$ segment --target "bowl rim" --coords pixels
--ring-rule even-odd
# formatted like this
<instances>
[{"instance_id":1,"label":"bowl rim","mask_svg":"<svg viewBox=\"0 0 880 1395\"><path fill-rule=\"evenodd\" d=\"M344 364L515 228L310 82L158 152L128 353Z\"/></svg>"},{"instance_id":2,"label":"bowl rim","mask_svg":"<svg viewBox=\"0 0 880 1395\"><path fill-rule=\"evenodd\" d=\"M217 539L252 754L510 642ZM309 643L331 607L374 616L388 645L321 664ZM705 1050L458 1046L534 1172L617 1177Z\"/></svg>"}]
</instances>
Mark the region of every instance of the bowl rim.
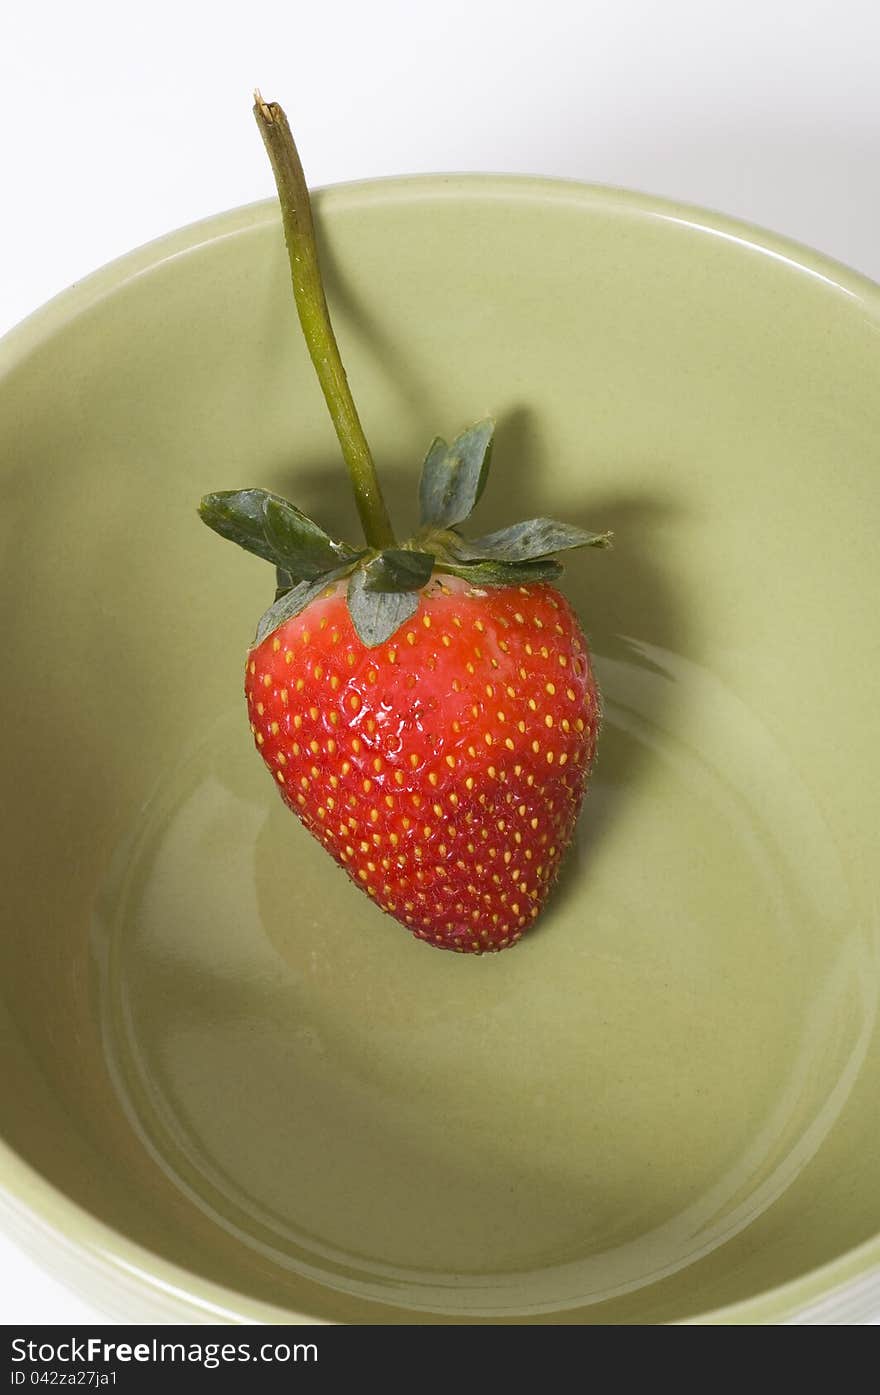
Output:
<instances>
[{"instance_id":1,"label":"bowl rim","mask_svg":"<svg viewBox=\"0 0 880 1395\"><path fill-rule=\"evenodd\" d=\"M800 243L747 222L696 206L612 186L525 175L465 173L394 176L337 184L313 191L317 218L342 212L348 207L438 200L485 199L570 206L607 214L617 212L679 225L753 249L862 302L880 322L880 285L860 273ZM26 1249L28 1239L46 1238L56 1247L112 1277L124 1277L153 1295L189 1309L196 1321L259 1324L320 1324L326 1320L256 1300L168 1261L118 1232L65 1195L0 1138L0 1221ZM115 259L60 293L0 338L0 380L55 333L125 285L169 262L281 220L276 199L265 199L213 215L156 238ZM817 1268L745 1299L682 1319L677 1325L700 1325L861 1322L880 1312L880 1233Z\"/></svg>"}]
</instances>

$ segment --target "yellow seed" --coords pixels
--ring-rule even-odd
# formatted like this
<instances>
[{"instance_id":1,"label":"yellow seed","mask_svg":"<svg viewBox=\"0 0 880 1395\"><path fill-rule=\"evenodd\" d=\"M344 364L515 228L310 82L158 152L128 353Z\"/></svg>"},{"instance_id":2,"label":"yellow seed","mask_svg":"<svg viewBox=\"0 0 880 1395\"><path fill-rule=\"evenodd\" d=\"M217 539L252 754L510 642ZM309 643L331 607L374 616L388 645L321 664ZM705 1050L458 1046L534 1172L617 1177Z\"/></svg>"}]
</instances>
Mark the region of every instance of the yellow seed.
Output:
<instances>
[{"instance_id":1,"label":"yellow seed","mask_svg":"<svg viewBox=\"0 0 880 1395\"><path fill-rule=\"evenodd\" d=\"M431 619L430 615L426 614L422 618L422 623L425 628L430 628L431 624Z\"/></svg>"},{"instance_id":2,"label":"yellow seed","mask_svg":"<svg viewBox=\"0 0 880 1395\"><path fill-rule=\"evenodd\" d=\"M268 688L271 686L272 679L270 674L266 673L268 674L264 674L262 681L264 686Z\"/></svg>"},{"instance_id":3,"label":"yellow seed","mask_svg":"<svg viewBox=\"0 0 880 1395\"><path fill-rule=\"evenodd\" d=\"M256 740L258 745L261 746L264 744L264 739L263 734L258 732L256 735Z\"/></svg>"},{"instance_id":4,"label":"yellow seed","mask_svg":"<svg viewBox=\"0 0 880 1395\"><path fill-rule=\"evenodd\" d=\"M376 756L372 762L374 771L378 773L382 770L383 764L381 757Z\"/></svg>"},{"instance_id":5,"label":"yellow seed","mask_svg":"<svg viewBox=\"0 0 880 1395\"><path fill-rule=\"evenodd\" d=\"M338 675L334 674L330 677L330 685L332 690L337 690L339 686L340 681Z\"/></svg>"},{"instance_id":6,"label":"yellow seed","mask_svg":"<svg viewBox=\"0 0 880 1395\"><path fill-rule=\"evenodd\" d=\"M313 721L317 721L319 718L319 711L317 707L313 705L309 709L309 716Z\"/></svg>"},{"instance_id":7,"label":"yellow seed","mask_svg":"<svg viewBox=\"0 0 880 1395\"><path fill-rule=\"evenodd\" d=\"M280 771L276 771L276 778L279 783L284 783L284 774Z\"/></svg>"},{"instance_id":8,"label":"yellow seed","mask_svg":"<svg viewBox=\"0 0 880 1395\"><path fill-rule=\"evenodd\" d=\"M320 665L316 665L313 671L313 675L316 680L320 680L323 675L323 667Z\"/></svg>"},{"instance_id":9,"label":"yellow seed","mask_svg":"<svg viewBox=\"0 0 880 1395\"><path fill-rule=\"evenodd\" d=\"M252 661L249 666L249 670L251 675L255 675L255 663Z\"/></svg>"},{"instance_id":10,"label":"yellow seed","mask_svg":"<svg viewBox=\"0 0 880 1395\"><path fill-rule=\"evenodd\" d=\"M450 768L454 768L456 764L456 760L453 756L448 754L445 758L446 763Z\"/></svg>"}]
</instances>

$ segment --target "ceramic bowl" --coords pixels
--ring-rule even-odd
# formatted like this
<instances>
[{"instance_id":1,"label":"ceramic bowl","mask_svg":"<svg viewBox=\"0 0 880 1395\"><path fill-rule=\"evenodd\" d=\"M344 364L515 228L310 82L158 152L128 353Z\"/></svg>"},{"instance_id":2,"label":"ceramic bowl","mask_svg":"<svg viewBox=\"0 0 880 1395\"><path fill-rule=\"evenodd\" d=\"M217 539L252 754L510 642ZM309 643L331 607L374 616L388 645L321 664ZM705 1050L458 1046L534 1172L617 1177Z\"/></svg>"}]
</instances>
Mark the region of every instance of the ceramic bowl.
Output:
<instances>
[{"instance_id":1,"label":"ceramic bowl","mask_svg":"<svg viewBox=\"0 0 880 1395\"><path fill-rule=\"evenodd\" d=\"M130 1317L248 1321L597 1323L859 1321L880 1307L880 1045L878 1041L878 536L880 409L880 290L815 254L721 217L604 189L512 178L431 177L331 189L316 200L336 330L397 521L412 521L419 462L429 441L491 413L498 422L493 476L477 522L549 514L616 533L616 551L572 560L565 581L596 653L606 708L599 763L560 885L543 919L515 950L479 959L442 953L416 941L359 895L285 810L251 745L242 693L244 654L272 586L266 565L222 545L195 516L206 490L263 484L356 538L335 443L295 322L276 207L272 202L220 216L133 254L60 297L2 345L2 578L6 642L2 708L4 911L0 950L0 1208L17 1236L104 1310Z\"/></svg>"}]
</instances>

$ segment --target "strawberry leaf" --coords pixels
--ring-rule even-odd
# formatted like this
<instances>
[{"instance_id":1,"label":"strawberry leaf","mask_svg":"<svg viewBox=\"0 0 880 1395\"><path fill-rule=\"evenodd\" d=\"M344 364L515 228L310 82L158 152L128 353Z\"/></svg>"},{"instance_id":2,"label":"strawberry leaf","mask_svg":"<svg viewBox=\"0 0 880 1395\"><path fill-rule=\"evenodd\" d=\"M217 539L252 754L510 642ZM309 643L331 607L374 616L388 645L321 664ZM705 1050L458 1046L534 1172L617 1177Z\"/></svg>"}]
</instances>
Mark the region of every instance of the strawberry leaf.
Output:
<instances>
[{"instance_id":1,"label":"strawberry leaf","mask_svg":"<svg viewBox=\"0 0 880 1395\"><path fill-rule=\"evenodd\" d=\"M345 543L335 540L293 505L278 496L261 489L247 489L235 491L223 491L206 495L199 506L199 513L203 521L217 533L285 571L294 582L313 580L345 563L352 565L362 554Z\"/></svg>"},{"instance_id":2,"label":"strawberry leaf","mask_svg":"<svg viewBox=\"0 0 880 1395\"><path fill-rule=\"evenodd\" d=\"M352 574L348 587L347 602L354 626L361 641L368 647L374 647L386 641L418 609L419 599L417 591L380 591L367 589L367 570L361 567Z\"/></svg>"},{"instance_id":3,"label":"strawberry leaf","mask_svg":"<svg viewBox=\"0 0 880 1395\"><path fill-rule=\"evenodd\" d=\"M437 569L466 580L476 587L500 585L522 585L555 580L561 575L563 567L551 557L533 560L520 562L493 560L462 561L458 563L451 561L438 562Z\"/></svg>"},{"instance_id":4,"label":"strawberry leaf","mask_svg":"<svg viewBox=\"0 0 880 1395\"><path fill-rule=\"evenodd\" d=\"M405 549L387 549L366 566L365 590L376 592L404 592L420 590L429 581L434 565L434 556L429 553Z\"/></svg>"},{"instance_id":5,"label":"strawberry leaf","mask_svg":"<svg viewBox=\"0 0 880 1395\"><path fill-rule=\"evenodd\" d=\"M330 585L348 572L350 564L346 564L314 580L304 580L278 596L273 603L260 619L252 647L259 645L263 640L282 624L302 611Z\"/></svg>"},{"instance_id":6,"label":"strawberry leaf","mask_svg":"<svg viewBox=\"0 0 880 1395\"><path fill-rule=\"evenodd\" d=\"M482 494L486 482L490 460L494 422L487 418L460 434L450 446L439 437L432 444L424 462L420 485L421 520L423 527L444 529L454 527L468 517Z\"/></svg>"},{"instance_id":7,"label":"strawberry leaf","mask_svg":"<svg viewBox=\"0 0 880 1395\"><path fill-rule=\"evenodd\" d=\"M334 541L326 532L289 502L274 495L267 495L263 508L267 541L277 549L277 555L284 559L285 570L296 580L316 579L321 575L347 561L354 562L360 554L343 542Z\"/></svg>"},{"instance_id":8,"label":"strawberry leaf","mask_svg":"<svg viewBox=\"0 0 880 1395\"><path fill-rule=\"evenodd\" d=\"M586 546L606 548L610 545L612 535L591 533L575 526L544 518L535 518L496 531L475 539L454 538L447 541L447 550L457 559L469 561L487 559L520 562L549 557L560 551Z\"/></svg>"}]
</instances>

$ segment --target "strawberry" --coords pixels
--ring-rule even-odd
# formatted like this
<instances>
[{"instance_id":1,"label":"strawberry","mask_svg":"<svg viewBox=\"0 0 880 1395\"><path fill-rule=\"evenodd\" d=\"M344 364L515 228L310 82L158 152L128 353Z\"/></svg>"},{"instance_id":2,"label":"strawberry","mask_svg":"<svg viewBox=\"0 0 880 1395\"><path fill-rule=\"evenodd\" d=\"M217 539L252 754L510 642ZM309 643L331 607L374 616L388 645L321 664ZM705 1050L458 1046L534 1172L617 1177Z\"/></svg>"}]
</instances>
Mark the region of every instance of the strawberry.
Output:
<instances>
[{"instance_id":1,"label":"strawberry","mask_svg":"<svg viewBox=\"0 0 880 1395\"><path fill-rule=\"evenodd\" d=\"M367 541L363 548L333 538L291 503L260 488L205 495L199 513L210 528L275 565L278 585L246 660L245 689L252 734L282 798L364 892L420 939L456 952L492 952L515 944L540 914L572 835L596 749L600 707L588 646L572 609L552 583L562 570L553 554L580 546L607 547L610 537L538 517L471 540L460 531L486 485L493 427L482 420L451 442L435 439L425 458L420 485L421 525L415 537L400 545L395 539L345 376L323 296L306 186L284 113L258 96L255 111L276 175L301 322L349 468Z\"/></svg>"},{"instance_id":2,"label":"strawberry","mask_svg":"<svg viewBox=\"0 0 880 1395\"><path fill-rule=\"evenodd\" d=\"M538 915L569 842L595 749L599 698L580 627L565 599L550 585L495 587L486 595L459 578L438 576L421 592L417 612L385 644L369 649L358 638L339 582L265 638L248 656L245 687L254 740L286 803L364 890L419 938L458 951L498 950L516 942Z\"/></svg>"}]
</instances>

